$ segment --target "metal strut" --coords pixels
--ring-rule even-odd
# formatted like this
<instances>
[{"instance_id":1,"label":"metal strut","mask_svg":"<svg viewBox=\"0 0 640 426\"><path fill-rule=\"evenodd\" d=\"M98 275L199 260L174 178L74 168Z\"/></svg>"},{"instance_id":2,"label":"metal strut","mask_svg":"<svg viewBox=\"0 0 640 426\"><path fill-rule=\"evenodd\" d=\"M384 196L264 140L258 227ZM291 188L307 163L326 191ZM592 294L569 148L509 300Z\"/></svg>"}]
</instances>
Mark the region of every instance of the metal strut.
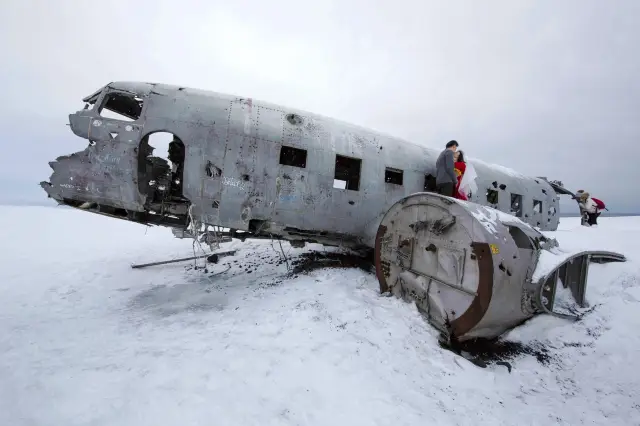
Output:
<instances>
[{"instance_id":1,"label":"metal strut","mask_svg":"<svg viewBox=\"0 0 640 426\"><path fill-rule=\"evenodd\" d=\"M212 253L194 256L183 258L175 259L164 261L153 262L149 263L132 265L131 268L137 269L146 267L151 266L174 263L185 261L193 260L207 257L212 259L211 262L216 264L220 257L230 256L236 253L236 250L229 251L215 253Z\"/></svg>"}]
</instances>

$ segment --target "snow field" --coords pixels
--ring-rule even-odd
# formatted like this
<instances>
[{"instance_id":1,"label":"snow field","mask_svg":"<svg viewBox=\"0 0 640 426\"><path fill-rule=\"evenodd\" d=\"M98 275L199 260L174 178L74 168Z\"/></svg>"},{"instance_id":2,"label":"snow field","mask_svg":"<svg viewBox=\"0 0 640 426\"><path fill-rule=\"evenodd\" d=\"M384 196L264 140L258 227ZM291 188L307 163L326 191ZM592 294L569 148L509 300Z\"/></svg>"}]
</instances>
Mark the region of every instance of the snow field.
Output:
<instances>
[{"instance_id":1,"label":"snow field","mask_svg":"<svg viewBox=\"0 0 640 426\"><path fill-rule=\"evenodd\" d=\"M286 279L278 244L267 241L223 244L223 249L238 248L237 254L209 267L211 274L231 266L230 271L209 280L189 262L133 270L131 264L191 255L192 241L174 239L169 229L153 228L68 209L37 207L2 207L0 234L3 240L0 309L0 424L17 425L413 425L422 424L459 425L640 424L640 336L640 245L640 218L601 218L599 228L581 228L578 218L562 218L561 229L553 234L563 247L601 246L624 253L630 260L623 264L591 265L586 296L595 310L576 323L541 315L508 333L506 339L546 346L552 361L543 365L531 355L521 355L512 360L513 372L494 364L483 370L437 345L437 335L412 306L396 299L379 296L376 277L356 269L324 269ZM282 243L289 258L307 250L332 250L315 244L299 250Z\"/></svg>"}]
</instances>

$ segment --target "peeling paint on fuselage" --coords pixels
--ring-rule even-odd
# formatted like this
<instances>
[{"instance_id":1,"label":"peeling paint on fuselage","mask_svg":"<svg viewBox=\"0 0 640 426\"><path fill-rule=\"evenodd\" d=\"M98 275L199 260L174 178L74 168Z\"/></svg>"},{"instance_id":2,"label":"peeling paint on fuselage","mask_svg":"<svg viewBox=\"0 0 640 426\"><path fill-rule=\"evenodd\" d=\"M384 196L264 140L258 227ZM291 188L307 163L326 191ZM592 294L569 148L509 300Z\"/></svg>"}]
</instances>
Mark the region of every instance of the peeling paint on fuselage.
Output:
<instances>
[{"instance_id":1,"label":"peeling paint on fuselage","mask_svg":"<svg viewBox=\"0 0 640 426\"><path fill-rule=\"evenodd\" d=\"M94 100L96 107L69 115L72 130L76 135L95 141L85 151L57 159L50 183L42 183L49 196L59 200L89 201L142 213L151 211L148 196L139 189L139 144L145 136L158 131L170 132L180 139L186 147L182 192L196 217L215 218L213 225L248 231L251 219L270 223L270 233L287 238L301 239L298 235L290 235L283 229L312 230L334 236L349 236L349 243L372 247L380 219L392 204L411 193L423 192L426 174L435 175L435 161L441 150L420 146L367 129L325 117L252 99L169 85L129 82L108 84ZM558 197L550 185L542 179L523 176L499 166L493 166L472 160L478 175L476 182L479 189L471 198L473 202L488 206L485 192L489 190L498 192L496 208L507 213L511 210L512 193L521 196L522 220L543 230L555 230L559 220ZM98 106L112 93L135 95L143 101L140 117L130 122L100 116ZM361 160L358 191L334 188L335 154ZM280 151L283 146L306 150L305 168L280 164ZM386 167L403 171L403 185L385 183ZM344 244L343 239L336 237L318 238L317 242L328 244ZM542 211L534 211L534 200L542 201ZM433 145L444 145L444 140Z\"/></svg>"}]
</instances>

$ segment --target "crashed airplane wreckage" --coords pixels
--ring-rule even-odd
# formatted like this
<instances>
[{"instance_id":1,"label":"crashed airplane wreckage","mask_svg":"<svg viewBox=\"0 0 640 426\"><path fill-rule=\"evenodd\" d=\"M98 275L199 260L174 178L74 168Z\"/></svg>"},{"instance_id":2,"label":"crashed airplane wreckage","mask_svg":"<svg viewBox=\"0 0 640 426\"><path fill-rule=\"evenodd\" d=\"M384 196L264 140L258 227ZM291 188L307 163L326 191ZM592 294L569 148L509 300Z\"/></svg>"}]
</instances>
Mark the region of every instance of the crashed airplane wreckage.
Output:
<instances>
[{"instance_id":1,"label":"crashed airplane wreckage","mask_svg":"<svg viewBox=\"0 0 640 426\"><path fill-rule=\"evenodd\" d=\"M558 182L525 176L507 168L470 159L477 173L476 189L468 203L434 194L437 151L329 118L251 99L177 86L137 82L113 82L84 99L85 108L68 116L72 132L90 142L86 149L49 163L54 171L49 182L40 183L47 194L61 204L138 223L171 227L176 235L190 235L210 243L220 237L279 238L298 246L308 242L373 251L381 291L414 301L431 323L452 338L460 341L475 337L494 337L539 312L554 313L554 296L558 282L572 291L579 304L583 305L589 261L625 260L621 254L594 251L559 255L552 253L555 243L535 229L555 231L559 222L559 194L574 195ZM150 137L157 132L172 134L168 161L153 155ZM231 229L226 233L209 232L212 225ZM108 111L119 114L117 118L109 118ZM548 254L552 256L548 262L540 262Z\"/></svg>"}]
</instances>

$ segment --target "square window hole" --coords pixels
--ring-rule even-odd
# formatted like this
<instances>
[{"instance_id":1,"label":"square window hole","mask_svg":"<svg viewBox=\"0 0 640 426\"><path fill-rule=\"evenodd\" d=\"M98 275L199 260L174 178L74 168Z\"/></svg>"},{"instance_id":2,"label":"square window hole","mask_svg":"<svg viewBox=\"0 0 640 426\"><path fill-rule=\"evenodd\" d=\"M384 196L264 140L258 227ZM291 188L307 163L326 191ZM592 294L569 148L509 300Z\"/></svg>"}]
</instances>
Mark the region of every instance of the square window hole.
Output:
<instances>
[{"instance_id":1,"label":"square window hole","mask_svg":"<svg viewBox=\"0 0 640 426\"><path fill-rule=\"evenodd\" d=\"M498 198L499 194L498 191L491 189L487 189L486 194L487 203L493 205L497 205L498 203Z\"/></svg>"},{"instance_id":2,"label":"square window hole","mask_svg":"<svg viewBox=\"0 0 640 426\"><path fill-rule=\"evenodd\" d=\"M292 167L306 168L307 154L306 150L293 147L286 146L282 146L280 150L280 159L279 161L281 165L294 166Z\"/></svg>"},{"instance_id":3,"label":"square window hole","mask_svg":"<svg viewBox=\"0 0 640 426\"><path fill-rule=\"evenodd\" d=\"M361 167L362 160L360 159L336 155L334 183L334 188L344 189L358 191L359 187ZM336 186L336 181L344 181L344 188Z\"/></svg>"},{"instance_id":4,"label":"square window hole","mask_svg":"<svg viewBox=\"0 0 640 426\"><path fill-rule=\"evenodd\" d=\"M538 213L541 214L542 212L542 201L536 200L534 198L533 203L533 209L534 213Z\"/></svg>"},{"instance_id":5,"label":"square window hole","mask_svg":"<svg viewBox=\"0 0 640 426\"><path fill-rule=\"evenodd\" d=\"M424 187L424 191L429 192L435 192L436 190L436 177L431 174L427 174L426 176L425 174Z\"/></svg>"},{"instance_id":6,"label":"square window hole","mask_svg":"<svg viewBox=\"0 0 640 426\"><path fill-rule=\"evenodd\" d=\"M511 194L511 214L515 215L517 217L522 217L522 195L516 194Z\"/></svg>"},{"instance_id":7,"label":"square window hole","mask_svg":"<svg viewBox=\"0 0 640 426\"><path fill-rule=\"evenodd\" d=\"M399 169L389 168L387 167L385 170L385 183L389 183L397 185L403 185L403 171Z\"/></svg>"}]
</instances>

